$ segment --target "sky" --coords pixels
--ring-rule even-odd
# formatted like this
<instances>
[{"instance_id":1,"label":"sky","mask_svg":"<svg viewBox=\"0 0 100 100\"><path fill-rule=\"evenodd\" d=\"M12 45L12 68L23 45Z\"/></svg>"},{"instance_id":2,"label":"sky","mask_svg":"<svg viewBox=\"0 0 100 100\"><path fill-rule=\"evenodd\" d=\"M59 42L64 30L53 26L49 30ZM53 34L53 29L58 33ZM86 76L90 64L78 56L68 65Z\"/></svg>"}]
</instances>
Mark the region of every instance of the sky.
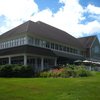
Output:
<instances>
[{"instance_id":1,"label":"sky","mask_svg":"<svg viewBox=\"0 0 100 100\"><path fill-rule=\"evenodd\" d=\"M2 34L7 31L29 20L31 20L35 22L37 21L41 21L48 24L60 29L64 31L77 38L80 37L88 36L93 35L97 35L100 41L100 0L0 0L0 34Z\"/></svg>"}]
</instances>

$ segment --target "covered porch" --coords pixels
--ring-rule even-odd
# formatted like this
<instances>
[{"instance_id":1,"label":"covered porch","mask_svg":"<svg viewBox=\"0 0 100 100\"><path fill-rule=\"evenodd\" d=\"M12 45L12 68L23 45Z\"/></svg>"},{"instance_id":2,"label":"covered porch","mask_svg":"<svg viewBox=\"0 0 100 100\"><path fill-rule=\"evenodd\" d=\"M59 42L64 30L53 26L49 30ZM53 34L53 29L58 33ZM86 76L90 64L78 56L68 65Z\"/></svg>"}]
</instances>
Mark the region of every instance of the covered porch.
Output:
<instances>
[{"instance_id":1,"label":"covered porch","mask_svg":"<svg viewBox=\"0 0 100 100\"><path fill-rule=\"evenodd\" d=\"M18 54L16 55L10 55L4 56L0 56L0 65L11 64L18 64L27 66L27 65L31 67L32 67L34 72L38 72L49 69L52 67L57 65L57 58L55 57L43 56L39 55L27 54Z\"/></svg>"}]
</instances>

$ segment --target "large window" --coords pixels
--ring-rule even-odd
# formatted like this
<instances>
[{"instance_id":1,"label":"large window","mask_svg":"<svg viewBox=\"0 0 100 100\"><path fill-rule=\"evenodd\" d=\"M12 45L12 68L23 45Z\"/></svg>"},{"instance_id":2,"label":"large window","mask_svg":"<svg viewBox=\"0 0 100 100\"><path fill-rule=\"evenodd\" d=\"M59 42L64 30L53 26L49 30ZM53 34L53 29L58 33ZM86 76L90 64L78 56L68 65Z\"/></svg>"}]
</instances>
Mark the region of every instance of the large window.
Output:
<instances>
[{"instance_id":1,"label":"large window","mask_svg":"<svg viewBox=\"0 0 100 100\"><path fill-rule=\"evenodd\" d=\"M11 57L11 64L24 64L24 56L18 56L16 57Z\"/></svg>"},{"instance_id":2,"label":"large window","mask_svg":"<svg viewBox=\"0 0 100 100\"><path fill-rule=\"evenodd\" d=\"M50 42L46 41L46 48L50 48Z\"/></svg>"},{"instance_id":3,"label":"large window","mask_svg":"<svg viewBox=\"0 0 100 100\"><path fill-rule=\"evenodd\" d=\"M39 39L35 39L35 44L36 46L40 46L40 40Z\"/></svg>"},{"instance_id":4,"label":"large window","mask_svg":"<svg viewBox=\"0 0 100 100\"><path fill-rule=\"evenodd\" d=\"M54 66L55 64L54 60L55 61L56 60L48 58L44 58L44 69L49 69L49 68Z\"/></svg>"},{"instance_id":5,"label":"large window","mask_svg":"<svg viewBox=\"0 0 100 100\"><path fill-rule=\"evenodd\" d=\"M95 46L95 51L94 49L95 53L99 53L99 47L97 46Z\"/></svg>"},{"instance_id":6,"label":"large window","mask_svg":"<svg viewBox=\"0 0 100 100\"><path fill-rule=\"evenodd\" d=\"M7 58L0 58L0 65L4 65L9 63L9 59Z\"/></svg>"},{"instance_id":7,"label":"large window","mask_svg":"<svg viewBox=\"0 0 100 100\"><path fill-rule=\"evenodd\" d=\"M58 44L55 44L55 49L58 50L59 48Z\"/></svg>"},{"instance_id":8,"label":"large window","mask_svg":"<svg viewBox=\"0 0 100 100\"><path fill-rule=\"evenodd\" d=\"M55 44L53 43L51 43L51 49L55 49Z\"/></svg>"}]
</instances>

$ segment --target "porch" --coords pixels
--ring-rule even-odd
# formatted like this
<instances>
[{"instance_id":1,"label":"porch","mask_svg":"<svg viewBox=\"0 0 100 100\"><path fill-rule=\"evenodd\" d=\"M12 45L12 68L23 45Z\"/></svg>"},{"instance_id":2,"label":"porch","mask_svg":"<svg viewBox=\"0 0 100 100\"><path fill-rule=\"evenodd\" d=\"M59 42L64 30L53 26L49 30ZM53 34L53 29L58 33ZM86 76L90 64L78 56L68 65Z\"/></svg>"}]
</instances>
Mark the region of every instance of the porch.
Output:
<instances>
[{"instance_id":1,"label":"porch","mask_svg":"<svg viewBox=\"0 0 100 100\"><path fill-rule=\"evenodd\" d=\"M0 56L0 65L11 64L18 64L27 66L27 65L32 67L34 72L39 72L50 68L57 65L57 58L56 57L42 56L38 55L26 54L18 54L16 55L12 55L4 56Z\"/></svg>"}]
</instances>

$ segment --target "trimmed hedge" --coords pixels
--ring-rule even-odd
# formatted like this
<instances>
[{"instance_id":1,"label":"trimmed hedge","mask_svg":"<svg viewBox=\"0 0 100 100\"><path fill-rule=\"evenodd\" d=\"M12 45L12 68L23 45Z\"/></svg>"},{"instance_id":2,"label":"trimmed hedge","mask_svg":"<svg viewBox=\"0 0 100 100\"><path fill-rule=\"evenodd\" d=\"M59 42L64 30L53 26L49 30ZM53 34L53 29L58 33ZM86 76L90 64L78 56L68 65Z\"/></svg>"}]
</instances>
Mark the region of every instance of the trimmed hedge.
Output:
<instances>
[{"instance_id":1,"label":"trimmed hedge","mask_svg":"<svg viewBox=\"0 0 100 100\"><path fill-rule=\"evenodd\" d=\"M0 77L32 77L33 75L32 67L28 66L20 65L1 65L0 68Z\"/></svg>"}]
</instances>

